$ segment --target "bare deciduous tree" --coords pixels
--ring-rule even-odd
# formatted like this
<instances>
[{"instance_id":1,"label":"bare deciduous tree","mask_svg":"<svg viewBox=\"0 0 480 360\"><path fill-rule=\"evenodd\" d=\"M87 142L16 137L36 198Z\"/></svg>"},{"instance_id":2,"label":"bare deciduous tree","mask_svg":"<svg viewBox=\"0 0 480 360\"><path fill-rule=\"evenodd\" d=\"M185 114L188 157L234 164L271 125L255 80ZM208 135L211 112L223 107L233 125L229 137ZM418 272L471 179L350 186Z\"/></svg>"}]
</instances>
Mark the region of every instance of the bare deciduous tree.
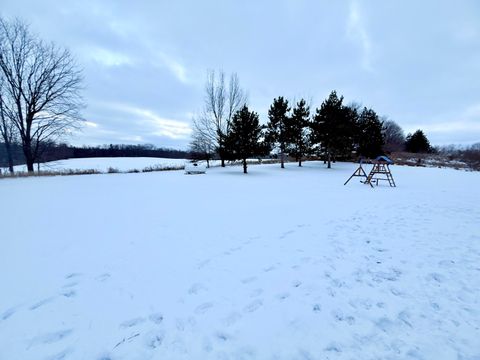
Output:
<instances>
[{"instance_id":1,"label":"bare deciduous tree","mask_svg":"<svg viewBox=\"0 0 480 360\"><path fill-rule=\"evenodd\" d=\"M215 144L214 140L200 132L194 127L192 138L192 140L190 144L190 148L191 154L195 160L207 160L207 168L211 167L210 166L210 161L215 153Z\"/></svg>"},{"instance_id":2,"label":"bare deciduous tree","mask_svg":"<svg viewBox=\"0 0 480 360\"><path fill-rule=\"evenodd\" d=\"M403 131L401 127L395 122L385 117L382 117L383 124L382 129L383 134L385 142L384 146L384 150L388 152L400 151L404 150L405 142L405 136Z\"/></svg>"},{"instance_id":3,"label":"bare deciduous tree","mask_svg":"<svg viewBox=\"0 0 480 360\"><path fill-rule=\"evenodd\" d=\"M194 133L203 137L203 141L213 141L223 166L225 166L225 159L227 154L225 152L225 138L229 131L230 124L234 114L247 102L247 97L245 92L240 86L237 74L233 73L230 78L227 89L225 85L225 73L221 71L216 75L215 71L209 71L207 75L207 79L205 87L205 106L200 116L196 117L193 122L194 128Z\"/></svg>"},{"instance_id":4,"label":"bare deciduous tree","mask_svg":"<svg viewBox=\"0 0 480 360\"><path fill-rule=\"evenodd\" d=\"M52 43L48 44L42 41L30 32L28 25L19 20L8 21L0 17L0 71L3 75L5 80L4 103L4 115L11 120L17 131L22 145L28 171L33 172L35 162L40 154L42 143L56 140L80 126L82 120L79 113L82 106L82 100L80 94L82 78L81 73L69 51L61 48Z\"/></svg>"}]
</instances>

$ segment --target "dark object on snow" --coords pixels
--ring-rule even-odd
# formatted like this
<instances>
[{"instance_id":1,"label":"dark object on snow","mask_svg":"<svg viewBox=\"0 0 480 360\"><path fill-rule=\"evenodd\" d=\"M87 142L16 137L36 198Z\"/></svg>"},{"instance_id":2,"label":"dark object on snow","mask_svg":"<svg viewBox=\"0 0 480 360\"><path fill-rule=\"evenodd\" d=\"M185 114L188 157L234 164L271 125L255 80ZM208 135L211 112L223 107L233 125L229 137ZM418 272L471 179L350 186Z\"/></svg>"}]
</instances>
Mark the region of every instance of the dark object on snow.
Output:
<instances>
[{"instance_id":1,"label":"dark object on snow","mask_svg":"<svg viewBox=\"0 0 480 360\"><path fill-rule=\"evenodd\" d=\"M206 172L206 166L204 163L190 162L192 163L187 163L185 166L185 174L205 174Z\"/></svg>"}]
</instances>

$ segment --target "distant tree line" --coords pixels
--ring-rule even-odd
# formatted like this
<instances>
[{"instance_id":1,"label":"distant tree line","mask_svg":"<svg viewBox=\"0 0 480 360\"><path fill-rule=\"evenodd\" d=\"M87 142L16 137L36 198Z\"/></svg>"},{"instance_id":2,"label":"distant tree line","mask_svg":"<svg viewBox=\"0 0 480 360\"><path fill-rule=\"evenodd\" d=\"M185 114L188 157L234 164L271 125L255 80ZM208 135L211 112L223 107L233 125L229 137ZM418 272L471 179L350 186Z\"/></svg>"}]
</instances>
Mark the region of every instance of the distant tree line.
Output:
<instances>
[{"instance_id":1,"label":"distant tree line","mask_svg":"<svg viewBox=\"0 0 480 360\"><path fill-rule=\"evenodd\" d=\"M308 157L322 157L328 167L337 160L361 157L373 158L383 154L397 151L426 152L432 151L429 141L421 129L406 136L398 124L384 117L380 117L373 109L361 106L355 103L345 105L343 97L332 91L319 107L312 111L310 105L302 98L291 106L287 99L281 96L274 99L269 109L267 124L261 126L257 112L249 110L245 93L240 87L237 75L233 73L228 87L225 86L225 76L222 72L217 76L213 70L208 75L206 86L206 105L200 116L194 119L194 127L190 149L194 158L208 160L220 158L224 167L225 160L242 160L243 170L247 172L247 158L252 157L263 157L270 154L279 157L282 169L286 157L294 157L301 167L302 160Z\"/></svg>"},{"instance_id":2,"label":"distant tree line","mask_svg":"<svg viewBox=\"0 0 480 360\"><path fill-rule=\"evenodd\" d=\"M39 163L72 158L114 157L158 157L180 159L184 159L189 157L190 153L186 151L158 147L148 144L135 145L113 144L98 146L74 146L66 144L57 144L53 143L43 143L40 145L41 153L37 159ZM13 156L13 161L14 165L25 164L24 158L21 145L17 144L13 144L11 153ZM0 167L7 167L9 164L8 155L6 152L4 144L0 143Z\"/></svg>"}]
</instances>

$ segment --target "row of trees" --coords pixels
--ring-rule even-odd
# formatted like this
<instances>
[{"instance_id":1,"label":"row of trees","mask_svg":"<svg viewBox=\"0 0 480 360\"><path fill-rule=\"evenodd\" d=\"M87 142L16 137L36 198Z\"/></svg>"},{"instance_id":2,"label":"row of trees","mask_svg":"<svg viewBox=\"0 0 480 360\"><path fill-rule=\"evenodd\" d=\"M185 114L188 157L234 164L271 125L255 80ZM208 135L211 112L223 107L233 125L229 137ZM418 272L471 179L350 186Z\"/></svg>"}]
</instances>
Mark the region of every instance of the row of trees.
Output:
<instances>
[{"instance_id":1,"label":"row of trees","mask_svg":"<svg viewBox=\"0 0 480 360\"><path fill-rule=\"evenodd\" d=\"M304 99L296 102L292 109L288 100L282 97L275 98L268 112L268 121L266 125L260 125L258 114L248 110L246 93L240 87L237 75L233 74L230 78L229 85L225 87L225 76L222 71L218 75L212 70L207 76L205 106L202 114L193 120L194 128L191 150L197 159L209 160L217 156L221 159L222 166L225 166L225 160L242 160L247 173L246 161L247 157L263 156L273 151L280 157L283 169L286 156L294 157L301 167L304 156L322 156L330 169L333 160L351 158L352 154L371 158L387 152L399 151L428 152L431 148L425 134L420 130L406 137L400 126L393 121L386 118L380 118L373 109L361 106L356 103L345 105L343 96L338 96L336 91L332 91L319 107L312 111Z\"/></svg>"},{"instance_id":2,"label":"row of trees","mask_svg":"<svg viewBox=\"0 0 480 360\"><path fill-rule=\"evenodd\" d=\"M9 21L0 17L0 135L7 153L10 171L13 172L14 159L12 153L12 145L16 143L21 144L26 165L29 172L33 172L35 163L42 155L45 150L44 145L58 140L60 137L78 127L82 120L79 112L83 105L80 94L82 79L81 71L68 50L51 43L46 43L30 32L29 27L23 22L19 20Z\"/></svg>"}]
</instances>

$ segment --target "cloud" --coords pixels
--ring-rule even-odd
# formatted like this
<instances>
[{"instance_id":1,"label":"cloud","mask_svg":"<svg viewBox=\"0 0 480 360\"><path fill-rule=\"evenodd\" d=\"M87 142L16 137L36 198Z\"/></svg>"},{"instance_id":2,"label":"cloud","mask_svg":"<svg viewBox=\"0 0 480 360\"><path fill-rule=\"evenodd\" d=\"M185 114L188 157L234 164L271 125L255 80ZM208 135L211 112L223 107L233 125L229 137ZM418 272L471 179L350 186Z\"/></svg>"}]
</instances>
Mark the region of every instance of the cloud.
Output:
<instances>
[{"instance_id":1,"label":"cloud","mask_svg":"<svg viewBox=\"0 0 480 360\"><path fill-rule=\"evenodd\" d=\"M98 64L108 67L112 67L126 65L133 65L134 61L131 57L125 54L100 47L86 47L82 52L83 57L88 60L96 62Z\"/></svg>"},{"instance_id":2,"label":"cloud","mask_svg":"<svg viewBox=\"0 0 480 360\"><path fill-rule=\"evenodd\" d=\"M158 58L161 63L161 66L166 67L179 81L183 83L187 83L188 81L186 68L181 64L180 63L164 53L158 51L157 56Z\"/></svg>"},{"instance_id":3,"label":"cloud","mask_svg":"<svg viewBox=\"0 0 480 360\"><path fill-rule=\"evenodd\" d=\"M185 139L189 137L192 131L190 124L185 122L176 120L168 119L161 117L151 110L130 106L118 105L118 109L125 112L133 115L136 121L145 125L149 128L151 134L158 136L167 137L173 139Z\"/></svg>"},{"instance_id":4,"label":"cloud","mask_svg":"<svg viewBox=\"0 0 480 360\"><path fill-rule=\"evenodd\" d=\"M349 14L347 24L347 34L350 39L355 42L361 47L362 53L362 68L367 71L373 71L372 60L372 44L364 23L364 18L362 14L357 0L351 0L349 8Z\"/></svg>"},{"instance_id":5,"label":"cloud","mask_svg":"<svg viewBox=\"0 0 480 360\"><path fill-rule=\"evenodd\" d=\"M474 104L467 107L464 111L457 114L449 114L435 121L414 124L414 126L408 127L407 131L413 133L416 129L421 129L425 131L431 140L433 139L435 143L441 144L462 143L469 144L467 143L479 142L480 126L480 104Z\"/></svg>"}]
</instances>

